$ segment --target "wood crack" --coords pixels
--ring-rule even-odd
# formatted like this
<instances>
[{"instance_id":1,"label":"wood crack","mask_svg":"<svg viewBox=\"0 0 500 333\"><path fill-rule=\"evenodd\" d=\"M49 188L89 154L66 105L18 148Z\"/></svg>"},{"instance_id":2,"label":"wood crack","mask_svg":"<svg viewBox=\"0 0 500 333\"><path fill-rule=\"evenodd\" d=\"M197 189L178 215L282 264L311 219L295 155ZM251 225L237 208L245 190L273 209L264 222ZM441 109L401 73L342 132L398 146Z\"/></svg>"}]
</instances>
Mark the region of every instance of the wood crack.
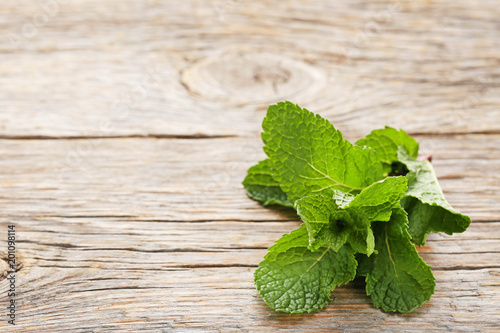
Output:
<instances>
[{"instance_id":1,"label":"wood crack","mask_svg":"<svg viewBox=\"0 0 500 333\"><path fill-rule=\"evenodd\" d=\"M80 140L113 139L127 139L131 138L142 139L208 139L231 138L236 138L240 136L236 135L218 135L196 134L187 134L183 135L179 134L147 134L143 135L139 134L132 134L128 135L120 135L98 136L86 136L82 135L64 136L32 135L0 135L0 139L5 140Z\"/></svg>"},{"instance_id":2,"label":"wood crack","mask_svg":"<svg viewBox=\"0 0 500 333\"><path fill-rule=\"evenodd\" d=\"M440 137L452 136L469 135L500 135L500 130L495 130L473 131L468 132L466 131L462 132L458 131L456 132L452 131L446 132L426 132L412 131L408 131L408 135L413 136L419 136Z\"/></svg>"}]
</instances>

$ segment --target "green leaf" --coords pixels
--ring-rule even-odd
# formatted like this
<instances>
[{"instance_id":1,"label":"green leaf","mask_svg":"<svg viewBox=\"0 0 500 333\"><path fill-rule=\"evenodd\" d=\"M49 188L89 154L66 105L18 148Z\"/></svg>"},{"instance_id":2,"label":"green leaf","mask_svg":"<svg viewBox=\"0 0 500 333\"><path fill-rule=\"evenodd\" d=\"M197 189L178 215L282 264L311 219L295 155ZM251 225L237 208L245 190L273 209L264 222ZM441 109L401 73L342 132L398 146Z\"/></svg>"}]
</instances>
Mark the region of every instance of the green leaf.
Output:
<instances>
[{"instance_id":1,"label":"green leaf","mask_svg":"<svg viewBox=\"0 0 500 333\"><path fill-rule=\"evenodd\" d=\"M371 221L388 221L392 213L393 207L399 206L399 202L407 187L405 177L390 177L377 182L364 189L355 197L342 196L342 203L347 203L342 207L337 206L336 199L317 195L303 197L294 203L298 214L304 222L309 232L309 249L316 249L321 246L329 245L335 252L339 250L347 241L355 251L370 255L374 249L374 240L371 225Z\"/></svg>"},{"instance_id":2,"label":"green leaf","mask_svg":"<svg viewBox=\"0 0 500 333\"><path fill-rule=\"evenodd\" d=\"M399 208L393 212L389 223L374 223L373 228L376 241L376 249L378 253L368 258L372 263L363 262L359 274L366 274L366 293L371 296L374 305L388 312L400 312L405 313L410 312L430 299L434 292L435 284L431 269L418 254L410 240L410 236L407 231L407 216L403 209Z\"/></svg>"},{"instance_id":3,"label":"green leaf","mask_svg":"<svg viewBox=\"0 0 500 333\"><path fill-rule=\"evenodd\" d=\"M332 196L336 203L340 208L343 208L347 206L355 197L353 194L340 191L341 190L332 190L333 194Z\"/></svg>"},{"instance_id":4,"label":"green leaf","mask_svg":"<svg viewBox=\"0 0 500 333\"><path fill-rule=\"evenodd\" d=\"M339 250L348 240L349 236L353 230L355 222L347 211L339 208L336 204L334 199L318 195L307 196L296 201L295 206L298 214L301 218L306 226L309 236L309 249L314 250L323 246L328 246L335 252Z\"/></svg>"},{"instance_id":5,"label":"green leaf","mask_svg":"<svg viewBox=\"0 0 500 333\"><path fill-rule=\"evenodd\" d=\"M471 221L469 217L454 210L446 200L441 190L433 168L429 161L418 161L409 156L403 147L398 152L398 159L407 166L410 171L406 176L408 180L408 189L402 202L402 206L409 213L409 232L414 243L418 245L424 245L426 240L427 234L431 232L443 232L450 235L454 233L460 233L465 231L469 226Z\"/></svg>"},{"instance_id":6,"label":"green leaf","mask_svg":"<svg viewBox=\"0 0 500 333\"><path fill-rule=\"evenodd\" d=\"M348 282L355 278L356 262L352 249L346 246L336 253L329 247L322 247L313 252L308 249L308 232L303 226L289 234L284 235L276 244L270 248L268 253L260 264L254 275L256 287L266 304L277 311L294 313L311 312L326 306L330 300L330 292L337 286Z\"/></svg>"},{"instance_id":7,"label":"green leaf","mask_svg":"<svg viewBox=\"0 0 500 333\"><path fill-rule=\"evenodd\" d=\"M401 203L403 207L409 214L409 232L414 243L418 245L424 245L428 234L432 232L443 232L451 234L465 231L470 224L470 218L454 210L445 199L437 180L431 163L427 161L417 161L419 144L402 130L398 131L389 127L372 131L367 137L356 141L357 145L370 147L376 151L381 161L387 166L393 166L385 171L401 171L401 162L407 169L408 189Z\"/></svg>"},{"instance_id":8,"label":"green leaf","mask_svg":"<svg viewBox=\"0 0 500 333\"><path fill-rule=\"evenodd\" d=\"M265 206L275 204L292 207L291 203L288 201L287 196L281 189L278 182L274 180L269 159L261 161L256 165L250 168L247 175L242 184L243 184L249 197L260 202Z\"/></svg>"},{"instance_id":9,"label":"green leaf","mask_svg":"<svg viewBox=\"0 0 500 333\"><path fill-rule=\"evenodd\" d=\"M375 152L369 148L360 148L343 139L340 131L336 130L329 121L302 108L289 102L282 102L275 105L271 105L263 122L263 129L262 138L265 144L264 150L270 159L276 180L288 196L288 200L292 203L306 195L319 194L331 197L334 189L352 193L358 193L364 188L383 177L383 171L382 166Z\"/></svg>"},{"instance_id":10,"label":"green leaf","mask_svg":"<svg viewBox=\"0 0 500 333\"><path fill-rule=\"evenodd\" d=\"M298 214L304 222L309 234L309 249L314 250L323 246L328 246L334 251L339 251L347 242L357 252L369 254L373 253L374 245L373 235L369 221L363 219L361 214L356 210L351 211L347 208L343 209L337 206L334 199L318 195L314 195L305 197L296 201L295 207ZM357 219L352 218L354 214Z\"/></svg>"},{"instance_id":11,"label":"green leaf","mask_svg":"<svg viewBox=\"0 0 500 333\"><path fill-rule=\"evenodd\" d=\"M398 161L398 150L399 146L405 147L410 157L417 158L418 156L419 145L417 141L402 130L397 130L387 126L383 129L374 130L364 138L356 141L356 145L363 147L364 146L370 147L376 151L381 161L389 165Z\"/></svg>"},{"instance_id":12,"label":"green leaf","mask_svg":"<svg viewBox=\"0 0 500 333\"><path fill-rule=\"evenodd\" d=\"M399 202L407 188L407 181L405 177L402 176L398 177L389 177L374 183L360 192L349 204L347 208L352 211L356 210L365 219L369 221L388 221L392 213L392 208L399 206Z\"/></svg>"},{"instance_id":13,"label":"green leaf","mask_svg":"<svg viewBox=\"0 0 500 333\"><path fill-rule=\"evenodd\" d=\"M354 229L351 233L349 239L349 244L353 249L356 252L365 254L369 256L374 252L375 241L373 233L371 228L368 227L363 229Z\"/></svg>"},{"instance_id":14,"label":"green leaf","mask_svg":"<svg viewBox=\"0 0 500 333\"><path fill-rule=\"evenodd\" d=\"M356 274L356 276L361 276L366 277L368 273L370 273L373 268L373 256L369 257L367 255L360 253L356 253L355 256L356 260L358 263Z\"/></svg>"}]
</instances>

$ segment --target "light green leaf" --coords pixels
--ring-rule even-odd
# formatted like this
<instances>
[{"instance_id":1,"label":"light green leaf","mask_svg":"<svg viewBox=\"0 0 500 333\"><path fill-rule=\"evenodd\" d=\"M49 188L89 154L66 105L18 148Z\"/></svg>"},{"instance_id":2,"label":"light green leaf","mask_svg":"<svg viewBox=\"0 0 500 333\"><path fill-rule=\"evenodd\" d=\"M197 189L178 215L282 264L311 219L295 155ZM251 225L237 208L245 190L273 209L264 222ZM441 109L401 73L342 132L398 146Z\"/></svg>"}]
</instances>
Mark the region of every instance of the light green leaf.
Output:
<instances>
[{"instance_id":1,"label":"light green leaf","mask_svg":"<svg viewBox=\"0 0 500 333\"><path fill-rule=\"evenodd\" d=\"M372 147L377 153L380 159L386 166L390 166L387 170L393 174L401 173L402 168L409 172L404 172L408 180L408 189L401 203L409 215L409 232L414 243L418 245L424 245L427 235L431 232L444 232L448 234L465 231L470 224L470 218L454 210L445 199L433 170L431 163L427 161L417 161L419 144L402 130L398 131L389 127L384 129L374 130L365 138L358 140L356 145Z\"/></svg>"},{"instance_id":2,"label":"light green leaf","mask_svg":"<svg viewBox=\"0 0 500 333\"><path fill-rule=\"evenodd\" d=\"M347 206L355 197L355 195L338 190L332 190L333 194L333 200L334 198L336 204L341 208L343 208Z\"/></svg>"},{"instance_id":3,"label":"light green leaf","mask_svg":"<svg viewBox=\"0 0 500 333\"><path fill-rule=\"evenodd\" d=\"M355 229L350 233L348 241L350 246L352 247L355 252L365 254L369 256L374 252L375 241L372 229L369 227L362 229Z\"/></svg>"},{"instance_id":4,"label":"light green leaf","mask_svg":"<svg viewBox=\"0 0 500 333\"><path fill-rule=\"evenodd\" d=\"M284 235L276 244L270 248L268 253L260 264L254 275L256 287L266 304L277 311L293 313L311 312L326 306L330 300L330 292L337 286L348 282L355 278L356 262L352 251L347 245L336 253L328 247L322 247L313 252L308 249L308 232L303 226L289 234Z\"/></svg>"},{"instance_id":5,"label":"light green leaf","mask_svg":"<svg viewBox=\"0 0 500 333\"><path fill-rule=\"evenodd\" d=\"M291 207L292 206L288 200L286 194L281 189L278 182L274 180L269 159L261 161L256 165L250 168L247 175L242 184L243 184L249 197L260 202L265 206L275 204Z\"/></svg>"},{"instance_id":6,"label":"light green leaf","mask_svg":"<svg viewBox=\"0 0 500 333\"><path fill-rule=\"evenodd\" d=\"M389 177L375 183L364 189L351 201L346 208L352 212L356 211L359 219L363 219L369 221L388 221L392 213L392 208L399 206L399 202L407 188L407 181L405 177L401 176L397 177Z\"/></svg>"},{"instance_id":7,"label":"light green leaf","mask_svg":"<svg viewBox=\"0 0 500 333\"><path fill-rule=\"evenodd\" d=\"M469 226L471 221L469 217L454 210L446 200L441 190L433 168L429 161L418 161L409 156L402 146L398 153L398 159L407 166L410 171L406 176L408 180L408 188L402 201L402 205L409 215L409 232L414 243L418 245L424 245L426 240L427 234L431 232L444 232L449 235L464 232Z\"/></svg>"},{"instance_id":8,"label":"light green leaf","mask_svg":"<svg viewBox=\"0 0 500 333\"><path fill-rule=\"evenodd\" d=\"M269 107L267 114L263 122L263 129L262 138L265 144L264 150L271 161L276 180L287 195L291 203L307 195L318 194L332 197L334 189L352 193L358 193L364 188L383 177L383 171L382 166L375 152L369 148L360 148L343 139L340 131L336 130L329 121L302 108L289 102L283 102Z\"/></svg>"},{"instance_id":9,"label":"light green leaf","mask_svg":"<svg viewBox=\"0 0 500 333\"><path fill-rule=\"evenodd\" d=\"M306 226L309 236L309 249L314 250L323 246L328 246L335 252L339 250L348 240L350 234L353 230L355 223L347 211L339 208L336 204L334 199L318 195L314 195L305 197L296 201L295 206L298 214Z\"/></svg>"},{"instance_id":10,"label":"light green leaf","mask_svg":"<svg viewBox=\"0 0 500 333\"><path fill-rule=\"evenodd\" d=\"M398 147L401 146L405 147L408 152L410 157L417 158L418 154L419 146L418 142L413 138L408 135L405 131L395 129L387 126L383 129L374 130L364 138L356 141L356 145L363 147L364 146L370 147L376 151L381 161L389 165L398 161Z\"/></svg>"},{"instance_id":11,"label":"light green leaf","mask_svg":"<svg viewBox=\"0 0 500 333\"><path fill-rule=\"evenodd\" d=\"M306 226L309 234L309 248L313 250L323 246L328 246L334 251L338 251L347 243L357 252L365 253L369 255L374 251L374 240L372 231L370 227L370 222L365 219L358 207L349 210L348 208L343 209L337 206L334 199L318 195L314 195L305 197L296 201L295 206L298 214ZM352 217L356 215L356 219Z\"/></svg>"},{"instance_id":12,"label":"light green leaf","mask_svg":"<svg viewBox=\"0 0 500 333\"><path fill-rule=\"evenodd\" d=\"M373 227L376 240L376 249L378 253L364 260L371 260L372 264L364 262L359 273L366 274L366 293L371 296L374 305L388 312L400 312L405 313L410 312L430 299L434 292L435 284L431 269L420 257L410 240L410 236L407 231L407 216L403 209L399 208L394 210L389 223L374 223Z\"/></svg>"},{"instance_id":13,"label":"light green leaf","mask_svg":"<svg viewBox=\"0 0 500 333\"><path fill-rule=\"evenodd\" d=\"M307 196L296 201L295 206L298 214L304 222L309 232L309 243L310 249L315 249L321 246L329 245L335 252L339 250L347 241L355 251L370 255L374 249L374 239L371 227L371 221L388 221L391 215L393 207L399 206L399 202L407 187L405 177L390 177L383 180L376 182L364 189L355 197L342 196L342 203L350 202L342 207L337 206L336 199L317 195Z\"/></svg>"}]
</instances>

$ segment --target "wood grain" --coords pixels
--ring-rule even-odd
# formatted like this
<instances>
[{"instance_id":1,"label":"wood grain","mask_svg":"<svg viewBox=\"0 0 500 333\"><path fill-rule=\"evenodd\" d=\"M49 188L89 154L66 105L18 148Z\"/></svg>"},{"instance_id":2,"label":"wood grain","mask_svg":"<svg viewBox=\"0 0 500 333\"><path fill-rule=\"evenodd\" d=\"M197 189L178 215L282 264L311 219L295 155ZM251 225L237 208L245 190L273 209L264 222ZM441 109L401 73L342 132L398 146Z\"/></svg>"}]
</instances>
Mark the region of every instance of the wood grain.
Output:
<instances>
[{"instance_id":1,"label":"wood grain","mask_svg":"<svg viewBox=\"0 0 500 333\"><path fill-rule=\"evenodd\" d=\"M264 157L261 140L256 138L180 139L122 139L69 140L0 140L0 180L2 184L1 202L3 216L72 217L113 216L143 220L172 221L254 220L259 221L291 219L296 217L291 210L282 210L280 214L262 208L259 204L248 199L241 184L248 168ZM432 152L434 165L444 192L451 204L460 211L471 216L476 221L489 221L498 220L500 208L497 204L500 175L491 171L500 169L500 135L461 135L453 136L419 137L422 152Z\"/></svg>"},{"instance_id":2,"label":"wood grain","mask_svg":"<svg viewBox=\"0 0 500 333\"><path fill-rule=\"evenodd\" d=\"M403 325L410 331L424 324L430 329L445 331L452 329L472 332L495 327L496 321L484 321L490 315L492 320L500 310L499 267L498 260L500 233L496 190L500 184L500 177L494 175L484 183L483 166L498 169L500 136L490 135L421 137L424 149L432 149L436 171L450 203L473 218L474 222L466 233L459 235L431 235L427 244L420 252L426 262L432 266L438 280L436 294L430 302L410 315L387 315L374 308L363 290L363 281L358 281L336 290L332 295L337 299L325 310L312 315L288 316L274 313L263 304L253 286L252 273L274 240L297 227L299 223L293 211L264 208L247 198L240 183L249 165L262 157L259 140L246 138L195 139L108 139L100 141L78 166L61 171L52 165L64 164L68 151L89 140L2 140L0 174L3 191L0 201L4 208L3 229L9 222L18 225L19 251L23 266L18 275L22 318L19 323L24 331L56 331L70 328L76 331L136 330L217 331L265 331L274 327L282 329L308 331L327 329L350 331L390 330ZM8 284L3 280L0 291L4 296ZM92 323L84 320L92 312Z\"/></svg>"},{"instance_id":3,"label":"wood grain","mask_svg":"<svg viewBox=\"0 0 500 333\"><path fill-rule=\"evenodd\" d=\"M23 28L44 10L32 1L10 1L5 18L0 22L5 39L0 42L1 53L0 136L41 136L220 135L252 135L258 133L264 112L269 104L287 98L327 117L350 135L365 133L374 128L389 125L420 133L442 133L499 132L500 45L497 19L500 11L495 0L473 4L465 0L391 2L357 1L341 4L324 1L243 1L231 0L170 2L166 1L98 1L62 0L57 13L27 38L23 37Z\"/></svg>"},{"instance_id":4,"label":"wood grain","mask_svg":"<svg viewBox=\"0 0 500 333\"><path fill-rule=\"evenodd\" d=\"M357 1L341 2L313 1L159 1L7 0L0 10L0 87L0 331L10 332L499 332L500 323L500 110L500 11L497 1ZM325 116L352 141L386 125L403 128L417 137L423 154L430 154L444 193L454 208L471 216L473 223L467 232L455 235L433 234L419 252L436 274L436 293L430 301L410 314L387 314L373 307L360 278L332 292L333 302L318 313L302 315L277 314L264 304L253 285L253 273L271 243L300 224L292 209L266 208L247 198L241 183L248 168L264 157L258 133L268 104L287 99ZM16 224L20 265L17 275L18 315L15 328L5 321L8 284L5 241L9 224Z\"/></svg>"}]
</instances>

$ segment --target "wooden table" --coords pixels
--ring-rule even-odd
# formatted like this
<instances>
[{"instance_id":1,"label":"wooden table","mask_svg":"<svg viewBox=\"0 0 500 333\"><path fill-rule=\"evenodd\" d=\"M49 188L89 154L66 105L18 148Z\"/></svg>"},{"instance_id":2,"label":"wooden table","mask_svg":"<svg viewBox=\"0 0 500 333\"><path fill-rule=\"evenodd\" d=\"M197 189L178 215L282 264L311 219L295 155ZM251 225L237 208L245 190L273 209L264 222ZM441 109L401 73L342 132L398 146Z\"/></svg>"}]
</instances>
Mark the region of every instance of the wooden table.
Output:
<instances>
[{"instance_id":1,"label":"wooden table","mask_svg":"<svg viewBox=\"0 0 500 333\"><path fill-rule=\"evenodd\" d=\"M5 332L480 332L500 332L500 8L497 0L476 2L460 0L386 2L382 1L159 1L8 0L2 4L0 52L0 254L6 258L8 225L15 225L19 266L16 275L16 326L7 324L8 279L0 280L0 331ZM254 287L252 274L273 241L300 225L292 210L264 208L247 197L241 183L249 167L264 157L259 136L261 122L269 104L288 99L328 118L353 141L384 124L407 130L421 142L421 152L430 154L448 202L474 220L467 233L450 236L434 233L418 252L433 269L438 284L432 300L410 314L388 314L374 308L364 290L364 282L360 279L333 291L334 301L323 310L306 316L275 313L264 304ZM0 260L0 271L8 271L6 260Z\"/></svg>"}]
</instances>

